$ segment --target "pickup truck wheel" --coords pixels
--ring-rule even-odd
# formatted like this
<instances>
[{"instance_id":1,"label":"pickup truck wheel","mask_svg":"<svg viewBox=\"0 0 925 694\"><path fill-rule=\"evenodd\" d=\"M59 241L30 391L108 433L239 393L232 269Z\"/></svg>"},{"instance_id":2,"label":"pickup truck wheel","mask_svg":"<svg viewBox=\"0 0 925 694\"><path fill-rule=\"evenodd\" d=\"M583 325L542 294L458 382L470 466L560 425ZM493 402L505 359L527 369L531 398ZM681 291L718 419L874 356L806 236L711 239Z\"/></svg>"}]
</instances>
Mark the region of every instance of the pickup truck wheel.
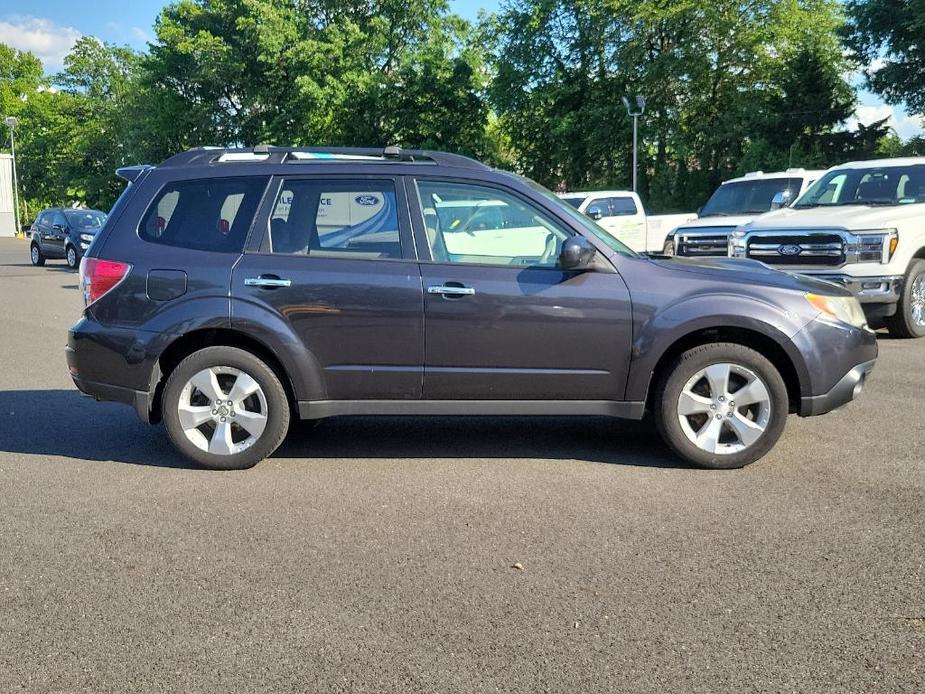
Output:
<instances>
[{"instance_id":1,"label":"pickup truck wheel","mask_svg":"<svg viewBox=\"0 0 925 694\"><path fill-rule=\"evenodd\" d=\"M697 465L715 469L730 469L742 467L758 460L771 450L783 432L789 408L787 389L782 377L772 363L753 349L735 343L715 343L695 347L683 353L669 366L657 387L654 413L657 427L666 444L682 458Z\"/></svg>"},{"instance_id":2,"label":"pickup truck wheel","mask_svg":"<svg viewBox=\"0 0 925 694\"><path fill-rule=\"evenodd\" d=\"M37 243L32 243L30 249L30 259L33 266L43 266L46 260L39 247Z\"/></svg>"},{"instance_id":3,"label":"pickup truck wheel","mask_svg":"<svg viewBox=\"0 0 925 694\"><path fill-rule=\"evenodd\" d=\"M887 319L887 327L892 336L898 338L916 338L925 337L925 260L918 259L912 262L905 276L902 295L896 313Z\"/></svg>"},{"instance_id":4,"label":"pickup truck wheel","mask_svg":"<svg viewBox=\"0 0 925 694\"><path fill-rule=\"evenodd\" d=\"M232 347L218 346L200 350L187 357L173 371L165 384L162 401L162 418L170 440L180 453L204 467L225 470L249 468L271 454L282 442L288 430L290 418L289 401L278 377L265 363L249 352Z\"/></svg>"}]
</instances>

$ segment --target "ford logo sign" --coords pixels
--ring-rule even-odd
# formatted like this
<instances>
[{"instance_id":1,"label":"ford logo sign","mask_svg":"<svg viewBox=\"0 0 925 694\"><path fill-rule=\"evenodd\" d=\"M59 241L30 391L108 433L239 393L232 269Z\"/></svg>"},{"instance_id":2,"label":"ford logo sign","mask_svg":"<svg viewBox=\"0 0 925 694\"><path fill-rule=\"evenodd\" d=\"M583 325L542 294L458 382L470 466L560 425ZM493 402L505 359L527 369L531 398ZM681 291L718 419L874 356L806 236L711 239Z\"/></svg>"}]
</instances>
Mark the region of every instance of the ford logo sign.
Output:
<instances>
[{"instance_id":1,"label":"ford logo sign","mask_svg":"<svg viewBox=\"0 0 925 694\"><path fill-rule=\"evenodd\" d=\"M801 254L803 249L800 245L796 244L782 244L778 249L778 254L785 256L796 256Z\"/></svg>"},{"instance_id":2,"label":"ford logo sign","mask_svg":"<svg viewBox=\"0 0 925 694\"><path fill-rule=\"evenodd\" d=\"M379 198L373 195L360 195L355 198L355 202L360 205L367 206L374 206L379 204Z\"/></svg>"}]
</instances>

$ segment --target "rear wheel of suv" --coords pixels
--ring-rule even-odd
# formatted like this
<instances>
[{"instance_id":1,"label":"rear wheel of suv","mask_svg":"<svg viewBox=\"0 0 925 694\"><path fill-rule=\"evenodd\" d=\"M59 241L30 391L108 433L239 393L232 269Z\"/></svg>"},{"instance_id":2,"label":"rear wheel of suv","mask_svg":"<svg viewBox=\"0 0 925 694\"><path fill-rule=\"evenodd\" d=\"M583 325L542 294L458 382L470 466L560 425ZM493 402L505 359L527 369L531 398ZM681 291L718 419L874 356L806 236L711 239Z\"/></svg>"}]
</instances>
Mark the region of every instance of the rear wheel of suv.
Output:
<instances>
[{"instance_id":1,"label":"rear wheel of suv","mask_svg":"<svg viewBox=\"0 0 925 694\"><path fill-rule=\"evenodd\" d=\"M66 252L66 260L67 264L70 269L78 269L79 261L76 250L73 246L68 246Z\"/></svg>"},{"instance_id":2,"label":"rear wheel of suv","mask_svg":"<svg viewBox=\"0 0 925 694\"><path fill-rule=\"evenodd\" d=\"M162 400L162 418L171 442L183 454L195 462L208 468L228 470L249 468L271 454L283 442L289 426L290 410L285 390L273 370L251 353L237 348L218 346L199 350L182 361L170 375L165 385Z\"/></svg>"},{"instance_id":3,"label":"rear wheel of suv","mask_svg":"<svg viewBox=\"0 0 925 694\"><path fill-rule=\"evenodd\" d=\"M716 343L695 347L681 354L669 367L658 388L654 409L657 427L668 446L685 460L701 466L716 469L729 469L742 467L758 460L771 450L783 432L789 408L788 394L783 378L771 362L753 349L735 343Z\"/></svg>"},{"instance_id":4,"label":"rear wheel of suv","mask_svg":"<svg viewBox=\"0 0 925 694\"><path fill-rule=\"evenodd\" d=\"M925 260L912 260L904 279L903 290L896 313L885 320L891 336L899 338L916 338L925 337Z\"/></svg>"},{"instance_id":5,"label":"rear wheel of suv","mask_svg":"<svg viewBox=\"0 0 925 694\"><path fill-rule=\"evenodd\" d=\"M37 266L43 266L46 260L40 248L37 243L32 243L30 249L30 258L32 265Z\"/></svg>"}]
</instances>

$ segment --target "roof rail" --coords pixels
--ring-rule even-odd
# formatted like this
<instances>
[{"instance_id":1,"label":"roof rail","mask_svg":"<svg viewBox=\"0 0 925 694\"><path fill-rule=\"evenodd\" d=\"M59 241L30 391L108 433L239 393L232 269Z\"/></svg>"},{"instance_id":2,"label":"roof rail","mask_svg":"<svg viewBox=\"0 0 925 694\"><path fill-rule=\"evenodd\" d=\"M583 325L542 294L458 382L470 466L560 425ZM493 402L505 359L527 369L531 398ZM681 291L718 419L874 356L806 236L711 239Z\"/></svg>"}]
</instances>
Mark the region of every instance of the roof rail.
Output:
<instances>
[{"instance_id":1,"label":"roof rail","mask_svg":"<svg viewBox=\"0 0 925 694\"><path fill-rule=\"evenodd\" d=\"M197 147L175 155L161 163L160 167L176 167L238 162L294 163L314 162L363 161L426 163L459 168L490 168L486 164L462 155L428 150L403 149L395 145L382 148L329 147L279 147L267 145L258 145L252 148Z\"/></svg>"}]
</instances>

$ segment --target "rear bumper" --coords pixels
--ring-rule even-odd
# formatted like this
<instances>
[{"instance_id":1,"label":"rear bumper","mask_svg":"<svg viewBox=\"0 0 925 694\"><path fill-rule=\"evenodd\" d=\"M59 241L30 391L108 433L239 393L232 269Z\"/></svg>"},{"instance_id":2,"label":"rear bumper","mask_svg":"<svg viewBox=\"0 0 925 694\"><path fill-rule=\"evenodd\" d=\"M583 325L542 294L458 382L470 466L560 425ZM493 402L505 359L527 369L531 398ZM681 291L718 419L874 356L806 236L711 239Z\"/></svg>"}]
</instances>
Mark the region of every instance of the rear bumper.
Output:
<instances>
[{"instance_id":1,"label":"rear bumper","mask_svg":"<svg viewBox=\"0 0 925 694\"><path fill-rule=\"evenodd\" d=\"M867 379L872 371L876 360L870 360L854 367L845 374L827 393L801 398L800 416L806 417L826 414L850 402L860 394L866 384Z\"/></svg>"},{"instance_id":2,"label":"rear bumper","mask_svg":"<svg viewBox=\"0 0 925 694\"><path fill-rule=\"evenodd\" d=\"M122 329L103 328L93 321L84 318L69 330L65 355L68 368L75 385L81 392L98 400L118 402L132 406L143 421L151 422L151 409L154 402L154 389L157 364L156 357L142 341L146 335L138 331Z\"/></svg>"}]
</instances>

